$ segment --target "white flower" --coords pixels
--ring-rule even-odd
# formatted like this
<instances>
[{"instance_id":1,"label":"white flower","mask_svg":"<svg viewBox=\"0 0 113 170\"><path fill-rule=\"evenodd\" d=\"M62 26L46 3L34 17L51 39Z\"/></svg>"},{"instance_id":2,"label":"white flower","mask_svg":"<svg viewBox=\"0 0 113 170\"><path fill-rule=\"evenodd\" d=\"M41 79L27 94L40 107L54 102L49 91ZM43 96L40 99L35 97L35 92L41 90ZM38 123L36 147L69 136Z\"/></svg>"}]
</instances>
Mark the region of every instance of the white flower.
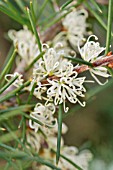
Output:
<instances>
[{"instance_id":1,"label":"white flower","mask_svg":"<svg viewBox=\"0 0 113 170\"><path fill-rule=\"evenodd\" d=\"M88 170L89 164L89 163L92 159L92 155L90 151L89 150L85 150L79 153L78 149L76 147L72 146L68 147L69 146L65 146L61 148L61 154L65 157L72 161L72 162L76 164L84 170ZM64 158L60 157L58 165L58 169L59 168L62 170L78 170L78 168L76 168L70 163L66 160ZM50 149L44 149L43 152L43 157L46 159L51 160L51 161L55 166L56 162L56 155L49 150ZM34 163L33 165L33 169L36 170L40 169L41 170L49 170L51 169L45 166L46 165L41 165Z\"/></svg>"},{"instance_id":2,"label":"white flower","mask_svg":"<svg viewBox=\"0 0 113 170\"><path fill-rule=\"evenodd\" d=\"M38 56L40 54L37 43L36 44L36 39L34 35L33 35L31 31L30 32L26 26L25 25L23 29L18 31L12 30L9 31L8 34L11 40L13 40L14 46L17 46L18 47L17 51L20 57L25 60L25 61L28 65L32 62L34 58Z\"/></svg>"},{"instance_id":3,"label":"white flower","mask_svg":"<svg viewBox=\"0 0 113 170\"><path fill-rule=\"evenodd\" d=\"M7 80L9 82L12 78L16 78L18 75L18 78L14 81L12 85L16 86L17 87L21 86L22 84L23 86L23 81L24 81L22 77L24 76L22 75L17 72L13 73L15 74L9 74L5 75L6 82Z\"/></svg>"},{"instance_id":4,"label":"white flower","mask_svg":"<svg viewBox=\"0 0 113 170\"><path fill-rule=\"evenodd\" d=\"M33 76L36 77L37 81L37 82L43 79L48 76L53 76L53 75L61 77L59 76L61 76L61 72L66 70L66 69L68 66L70 62L66 59L62 58L64 57L64 52L63 50L59 50L59 51L54 48L48 48L43 56L43 60L39 61L38 62L37 68L36 69L36 65L33 71Z\"/></svg>"},{"instance_id":5,"label":"white flower","mask_svg":"<svg viewBox=\"0 0 113 170\"><path fill-rule=\"evenodd\" d=\"M86 31L87 25L86 20L88 16L88 14L86 10L85 9L81 9L79 10L74 10L65 17L62 23L64 27L65 31L64 29L64 34L66 34L66 36L69 41L73 47L76 47L79 40L80 42L81 38L83 38L86 33ZM81 42L82 44L82 41Z\"/></svg>"},{"instance_id":6,"label":"white flower","mask_svg":"<svg viewBox=\"0 0 113 170\"><path fill-rule=\"evenodd\" d=\"M99 42L90 41L90 38L94 37L96 41L97 40L99 39L94 35L91 35L87 40L87 41L83 47L81 49L79 45L78 44L78 48L82 58L87 61L93 63L95 60L103 58L103 56L99 56L105 49L104 47L100 47L100 46ZM99 66L100 67L91 68L90 71L91 74L97 82L101 85L103 85L98 79L95 75L98 75L106 78L110 76L107 72L107 69L105 67Z\"/></svg>"},{"instance_id":7,"label":"white flower","mask_svg":"<svg viewBox=\"0 0 113 170\"><path fill-rule=\"evenodd\" d=\"M24 25L23 29L19 30L20 31L13 30L9 30L8 33L9 36L14 42L15 43L19 41L29 42L31 40L34 44L36 40L35 41L35 36L33 36L32 32L28 30L29 29L25 26Z\"/></svg>"},{"instance_id":8,"label":"white flower","mask_svg":"<svg viewBox=\"0 0 113 170\"><path fill-rule=\"evenodd\" d=\"M85 151L79 153L77 148L73 146L67 147L69 146L64 146L61 150L61 154L72 161L73 162L85 170L88 170L88 166L90 161L91 161L92 157L92 155L90 151L89 150L85 150ZM67 170L69 169L72 170L76 170L76 168L64 159L61 157L60 158L59 164L58 164L60 168Z\"/></svg>"},{"instance_id":9,"label":"white flower","mask_svg":"<svg viewBox=\"0 0 113 170\"><path fill-rule=\"evenodd\" d=\"M81 103L78 97L84 97L84 96L83 92L87 92L86 91L83 85L83 84L85 80L85 77L79 78L77 78L77 72L74 72L74 75L70 76L72 77L66 76L62 77L58 80L49 80L48 78L48 82L52 85L51 86L47 91L47 94L48 98L54 98L54 103L55 105L59 105L59 104L63 103L64 107L64 111L67 112L68 110L68 108L65 108L65 100L68 99L68 101L72 103L76 103L78 102L81 106L85 106L85 102Z\"/></svg>"},{"instance_id":10,"label":"white flower","mask_svg":"<svg viewBox=\"0 0 113 170\"><path fill-rule=\"evenodd\" d=\"M68 60L63 58L64 56L64 51L62 50L57 51L55 48L49 48L43 56L43 60L39 62L39 67L35 69L34 70L33 74L38 76L44 78L47 76L52 76L54 75L59 76L61 71L66 69L67 65L71 62L68 62Z\"/></svg>"},{"instance_id":11,"label":"white flower","mask_svg":"<svg viewBox=\"0 0 113 170\"><path fill-rule=\"evenodd\" d=\"M49 103L49 104L45 106L40 103L38 103L35 107L33 112L31 112L30 116L35 119L41 122L42 124L43 125L37 124L39 123L33 122L30 118L29 123L30 128L34 129L35 131L36 132L37 132L39 128L46 132L47 134L47 130L48 132L49 128L53 128L56 124L56 118L53 117L53 115L55 112L55 106L51 103Z\"/></svg>"}]
</instances>

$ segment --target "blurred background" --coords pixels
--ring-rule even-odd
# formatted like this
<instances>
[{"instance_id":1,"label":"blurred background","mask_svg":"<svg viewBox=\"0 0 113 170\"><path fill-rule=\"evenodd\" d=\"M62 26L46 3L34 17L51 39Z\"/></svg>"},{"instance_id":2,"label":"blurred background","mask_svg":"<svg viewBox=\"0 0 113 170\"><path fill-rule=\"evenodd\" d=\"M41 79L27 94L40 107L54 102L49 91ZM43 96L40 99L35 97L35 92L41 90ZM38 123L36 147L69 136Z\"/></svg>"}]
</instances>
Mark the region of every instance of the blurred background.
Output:
<instances>
[{"instance_id":1,"label":"blurred background","mask_svg":"<svg viewBox=\"0 0 113 170\"><path fill-rule=\"evenodd\" d=\"M85 108L78 107L78 106L72 109L70 116L65 117L64 120L66 124L67 124L69 128L68 133L64 136L66 145L73 145L79 147L81 151L81 149L88 148L92 151L94 155L94 159L91 165L90 169L93 170L113 170L112 162L113 160L113 85L109 85L109 86L105 88L95 95L88 100L87 105ZM10 29L14 29L18 30L23 27L16 22L8 17L4 14L0 12L0 68L2 68L3 63L7 55L9 49L10 49L11 44L12 43L7 40L7 31ZM105 46L106 38L106 32L92 15L93 14L89 14L90 16L88 20L89 20L90 27L92 32L99 37L99 40L102 46ZM106 23L107 17L108 5L104 5L105 3L107 4L107 0L105 1L98 1L101 8L103 12L103 19ZM47 17L45 16L52 12L48 4L43 13L42 18ZM88 90L92 92L96 89L101 87L97 84L95 82L94 88L88 87L89 89ZM65 2L60 0L59 0L60 5L61 4ZM42 1L38 0L37 0L40 5L41 5ZM39 5L38 7L36 7L37 12L38 12Z\"/></svg>"}]
</instances>

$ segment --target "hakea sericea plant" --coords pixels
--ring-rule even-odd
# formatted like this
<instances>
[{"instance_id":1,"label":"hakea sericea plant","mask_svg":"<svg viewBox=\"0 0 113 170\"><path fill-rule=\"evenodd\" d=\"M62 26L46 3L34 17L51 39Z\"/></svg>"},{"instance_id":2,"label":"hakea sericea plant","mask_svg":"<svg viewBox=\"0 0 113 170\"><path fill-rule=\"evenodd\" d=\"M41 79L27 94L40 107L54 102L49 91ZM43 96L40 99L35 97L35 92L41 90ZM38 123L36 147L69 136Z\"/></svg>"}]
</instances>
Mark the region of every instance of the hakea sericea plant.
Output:
<instances>
[{"instance_id":1,"label":"hakea sericea plant","mask_svg":"<svg viewBox=\"0 0 113 170\"><path fill-rule=\"evenodd\" d=\"M64 46L60 43L55 46L57 47L51 48L46 44L42 45L47 47L44 50L43 58L40 58L34 65L34 66L31 78L31 84L26 89L30 91L31 90L34 83L36 82L36 87L34 90L34 94L37 98L46 100L46 103L51 102L53 102L56 106L63 103L65 113L66 112L68 111L68 109L65 105L66 100L67 100L71 103L76 103L78 102L81 106L85 106L85 102L82 103L79 98L80 97L85 97L84 93L86 92L84 85L86 78L87 77L77 77L78 75L77 71L77 67L81 67L78 65L73 66L72 62L65 58L65 53L63 49L60 49L60 46ZM79 49L80 53L83 59L87 61L92 63L98 59L102 59L103 57L104 56L98 57L98 56L101 52L105 50L105 48L100 46L98 42L90 41L89 40L91 36L90 36L87 41L85 45L80 49L80 46ZM110 76L111 75L107 73L107 69L103 66L99 66L95 68L90 68L89 71L99 84L103 84L93 75L96 74L106 78ZM96 36L92 35L92 36L97 38ZM5 75L7 76L5 77L9 76L11 75Z\"/></svg>"},{"instance_id":2,"label":"hakea sericea plant","mask_svg":"<svg viewBox=\"0 0 113 170\"><path fill-rule=\"evenodd\" d=\"M40 120L42 120L42 126L39 126L37 123L33 124L32 124L30 119L29 121L29 125L31 129L30 128L27 132L27 143L28 143L27 147L32 146L33 150L38 152L45 158L51 160L54 165L56 160L55 152L57 148L57 138L58 128L58 124L57 120L54 120L54 126L51 126L52 121L51 116L54 112L54 110L53 105L43 106L45 105L37 104L37 106L35 107L33 112L31 112L31 115L34 115L35 119ZM89 150L85 150L79 153L78 149L77 148L73 146L69 147L70 146L65 146L63 138L61 138L61 154L65 157L77 164L82 169L87 170L88 166L88 164L91 160L92 159L92 155L90 151ZM58 166L62 169L64 169L69 170L67 169L75 170L75 167L69 163L62 157L61 157L59 161ZM48 170L51 169L43 165L41 165L39 166L36 162L35 164L34 162L33 167L34 170L40 168L41 170L45 170L46 169ZM64 134L66 133L68 129L66 125L63 122L62 125L62 134ZM43 136L40 130L42 130L46 137L46 138ZM33 129L34 129L34 131L30 130ZM41 119L38 118L41 117Z\"/></svg>"},{"instance_id":3,"label":"hakea sericea plant","mask_svg":"<svg viewBox=\"0 0 113 170\"><path fill-rule=\"evenodd\" d=\"M78 6L76 1L71 4L64 4L66 7L65 11L61 10L61 15L57 15L61 18L59 32L55 30L55 35L53 35L55 27L51 27L51 29L44 33L39 27L40 34L37 33L36 24L35 26L36 18L35 14L33 11L32 1L30 4L30 11L28 6L21 19L18 17L20 23L23 23L23 18L27 20L22 29L18 31L14 30L9 30L8 35L13 42L13 44L16 49L8 65L11 65L17 52L16 61L17 66L14 73L10 74L7 68L2 74L1 80L4 76L7 83L4 87L0 89L0 94L2 93L0 101L3 102L7 99L10 101L5 103L8 107L11 105L16 106L18 101L18 105L22 110L21 102L19 96L20 94L25 92L29 95L26 104L32 103L31 99L34 97L35 104L32 109L25 109L25 114L23 110L19 112L23 116L17 128L23 127L22 134L23 139L19 143L19 147L30 153L30 160L34 159L34 160L31 166L33 170L48 170L53 169L60 170L88 170L89 164L93 157L93 155L89 150L79 151L77 147L73 146L67 146L62 136L62 135L67 133L68 127L62 122L63 116L71 110L70 105L79 105L83 107L86 105L85 96L87 93L85 85L87 83L91 83L95 81L100 85L104 85L108 80L107 78L111 76L108 72L108 67L112 68L113 60L112 54L108 55L102 55L105 50L107 49L110 44L108 43L106 48L101 46L96 35L92 35L86 30L89 29L89 25L87 21L88 15L88 11L78 4L79 8L75 9L74 5ZM79 74L88 70L94 79L92 80L87 80L87 77ZM100 79L97 76L101 77L105 79L105 83L101 83ZM52 2L55 9L56 11L56 3ZM17 120L19 121L21 117L17 116ZM11 7L9 0L7 4ZM86 42L83 40L88 36ZM17 102L13 97L16 96ZM60 16L64 14L64 18ZM12 157L13 161L16 157ZM23 10L22 5L20 10ZM57 13L59 8L57 6ZM81 56L81 59L77 56ZM29 30L32 29L32 32ZM8 127L4 125L4 127Z\"/></svg>"}]
</instances>

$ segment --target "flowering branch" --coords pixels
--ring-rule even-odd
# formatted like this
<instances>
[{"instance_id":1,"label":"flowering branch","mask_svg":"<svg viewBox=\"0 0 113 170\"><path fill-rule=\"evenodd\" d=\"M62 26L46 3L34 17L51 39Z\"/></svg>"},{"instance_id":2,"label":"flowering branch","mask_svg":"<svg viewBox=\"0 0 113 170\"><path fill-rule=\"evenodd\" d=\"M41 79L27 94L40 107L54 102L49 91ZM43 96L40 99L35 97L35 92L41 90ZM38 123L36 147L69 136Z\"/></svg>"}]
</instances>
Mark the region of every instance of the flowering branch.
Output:
<instances>
[{"instance_id":1,"label":"flowering branch","mask_svg":"<svg viewBox=\"0 0 113 170\"><path fill-rule=\"evenodd\" d=\"M112 67L113 59L113 55L109 56L107 56L103 58L99 59L98 58L95 62L91 63L93 68L100 66L107 66L111 68ZM91 66L86 65L82 65L80 66L76 66L73 71L77 72L78 74L86 71L91 69ZM48 78L51 80L58 80L61 78L56 76L52 76ZM44 84L48 84L49 83L47 79L46 80L42 80L42 82L40 83Z\"/></svg>"}]
</instances>

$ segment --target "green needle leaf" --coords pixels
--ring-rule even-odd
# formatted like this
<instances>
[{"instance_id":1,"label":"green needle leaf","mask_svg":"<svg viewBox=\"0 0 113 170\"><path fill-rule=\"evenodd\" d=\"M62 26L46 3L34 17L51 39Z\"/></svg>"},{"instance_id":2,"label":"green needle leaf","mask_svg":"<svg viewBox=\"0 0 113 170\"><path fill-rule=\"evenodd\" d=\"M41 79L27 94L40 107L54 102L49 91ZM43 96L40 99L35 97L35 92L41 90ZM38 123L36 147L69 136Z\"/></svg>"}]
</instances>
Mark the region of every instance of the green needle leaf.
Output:
<instances>
[{"instance_id":1,"label":"green needle leaf","mask_svg":"<svg viewBox=\"0 0 113 170\"><path fill-rule=\"evenodd\" d=\"M13 82L19 77L17 76L13 78L4 86L4 87L0 89L0 94L4 92L9 86L13 84Z\"/></svg>"},{"instance_id":2,"label":"green needle leaf","mask_svg":"<svg viewBox=\"0 0 113 170\"><path fill-rule=\"evenodd\" d=\"M38 163L43 164L49 167L54 170L61 170L61 169L55 166L49 162L48 162L43 159L39 157L29 157L29 160L37 161Z\"/></svg>"},{"instance_id":3,"label":"green needle leaf","mask_svg":"<svg viewBox=\"0 0 113 170\"><path fill-rule=\"evenodd\" d=\"M66 58L73 61L73 62L81 64L87 65L91 67L93 66L92 63L86 61L79 58L73 57L63 57Z\"/></svg>"},{"instance_id":4,"label":"green needle leaf","mask_svg":"<svg viewBox=\"0 0 113 170\"><path fill-rule=\"evenodd\" d=\"M8 119L8 118L16 116L20 114L19 110L13 110L15 111L11 111L7 113L0 115L0 122L1 122Z\"/></svg>"},{"instance_id":5,"label":"green needle leaf","mask_svg":"<svg viewBox=\"0 0 113 170\"><path fill-rule=\"evenodd\" d=\"M43 56L44 52L41 52L31 63L25 70L26 71L27 71L33 66L36 61L37 61Z\"/></svg>"},{"instance_id":6,"label":"green needle leaf","mask_svg":"<svg viewBox=\"0 0 113 170\"><path fill-rule=\"evenodd\" d=\"M22 117L23 123L22 121L23 124L22 137L23 144L25 144L26 140L26 120L25 116Z\"/></svg>"},{"instance_id":7,"label":"green needle leaf","mask_svg":"<svg viewBox=\"0 0 113 170\"><path fill-rule=\"evenodd\" d=\"M14 13L18 15L19 13L18 9L16 8L15 7L10 1L11 0L4 0L6 3L9 9Z\"/></svg>"},{"instance_id":8,"label":"green needle leaf","mask_svg":"<svg viewBox=\"0 0 113 170\"><path fill-rule=\"evenodd\" d=\"M72 11L70 10L65 13L61 15L59 16L61 17L57 17L52 21L48 23L47 21L46 29L48 27L50 27L61 20L63 18ZM54 14L53 17L55 17ZM58 13L60 14L59 11ZM56 14L55 13L55 15L56 15Z\"/></svg>"},{"instance_id":9,"label":"green needle leaf","mask_svg":"<svg viewBox=\"0 0 113 170\"><path fill-rule=\"evenodd\" d=\"M42 5L39 12L38 13L37 21L39 19L41 15L47 4L49 0L45 0Z\"/></svg>"},{"instance_id":10,"label":"green needle leaf","mask_svg":"<svg viewBox=\"0 0 113 170\"><path fill-rule=\"evenodd\" d=\"M83 169L73 162L73 161L61 154L60 156L72 165L79 170L83 170Z\"/></svg>"},{"instance_id":11,"label":"green needle leaf","mask_svg":"<svg viewBox=\"0 0 113 170\"><path fill-rule=\"evenodd\" d=\"M16 54L17 50L15 49L12 55L7 64L0 75L0 82L2 80L5 75L6 73L7 75L7 72L12 65L12 64L14 61Z\"/></svg>"},{"instance_id":12,"label":"green needle leaf","mask_svg":"<svg viewBox=\"0 0 113 170\"><path fill-rule=\"evenodd\" d=\"M6 152L0 151L0 158L2 158L6 160L10 159L8 158L13 159L17 159L25 161L25 160L28 161L34 161L40 164L46 165L47 166L51 168L52 169L56 170L60 170L62 169L58 168L52 164L50 163L52 162L49 162L38 156L32 156L27 153L22 151L18 151L17 149L13 149L13 150L10 149L11 150ZM6 145L7 146L4 145L4 148L5 146L7 150L8 149L10 148Z\"/></svg>"},{"instance_id":13,"label":"green needle leaf","mask_svg":"<svg viewBox=\"0 0 113 170\"><path fill-rule=\"evenodd\" d=\"M28 104L30 105L23 105L15 107L9 107L9 108L4 110L0 110L0 114L6 113L12 111L19 110L17 111L22 111L26 112L32 109L35 105L36 104L30 104L32 105Z\"/></svg>"},{"instance_id":14,"label":"green needle leaf","mask_svg":"<svg viewBox=\"0 0 113 170\"><path fill-rule=\"evenodd\" d=\"M13 135L17 136L18 139L21 135L21 134L20 130L18 130L11 133L8 133L1 136L0 137L0 143L6 143L14 140L15 138L14 139ZM15 133L12 135L10 134Z\"/></svg>"},{"instance_id":15,"label":"green needle leaf","mask_svg":"<svg viewBox=\"0 0 113 170\"><path fill-rule=\"evenodd\" d=\"M27 101L27 104L29 104L32 98L35 88L37 84L37 82L34 82L34 83L30 92L30 94Z\"/></svg>"},{"instance_id":16,"label":"green needle leaf","mask_svg":"<svg viewBox=\"0 0 113 170\"><path fill-rule=\"evenodd\" d=\"M31 24L32 30L33 31L36 38L37 42L40 52L42 52L42 47L38 33L36 29L36 25L35 24L31 13L32 11L31 12L27 6L27 10L26 8L28 16L28 17Z\"/></svg>"},{"instance_id":17,"label":"green needle leaf","mask_svg":"<svg viewBox=\"0 0 113 170\"><path fill-rule=\"evenodd\" d=\"M112 9L113 1L113 0L109 0L109 4L108 15L108 20L107 33L106 44L106 48L105 55L107 55L108 51L109 53L110 47L111 35L112 21L112 11L113 7Z\"/></svg>"},{"instance_id":18,"label":"green needle leaf","mask_svg":"<svg viewBox=\"0 0 113 170\"><path fill-rule=\"evenodd\" d=\"M102 10L101 9L95 0L90 0L97 10L101 13L102 13Z\"/></svg>"},{"instance_id":19,"label":"green needle leaf","mask_svg":"<svg viewBox=\"0 0 113 170\"><path fill-rule=\"evenodd\" d=\"M108 71L111 75L113 78L113 69L108 67L106 67Z\"/></svg>"},{"instance_id":20,"label":"green needle leaf","mask_svg":"<svg viewBox=\"0 0 113 170\"><path fill-rule=\"evenodd\" d=\"M97 20L102 26L105 30L107 30L107 26L106 25L99 15L97 13L95 10L93 10L87 2L86 0L85 4L86 6L89 10L94 16ZM112 31L112 35L113 37L113 33Z\"/></svg>"},{"instance_id":21,"label":"green needle leaf","mask_svg":"<svg viewBox=\"0 0 113 170\"><path fill-rule=\"evenodd\" d=\"M66 7L72 2L74 1L72 0L68 0L66 3L61 6L61 10L65 9L65 7Z\"/></svg>"},{"instance_id":22,"label":"green needle leaf","mask_svg":"<svg viewBox=\"0 0 113 170\"><path fill-rule=\"evenodd\" d=\"M11 92L10 92L4 96L3 95L0 99L0 103L4 102L4 101L9 99L14 96L16 96L16 93L20 92L22 89L30 84L30 81L28 81L22 85Z\"/></svg>"},{"instance_id":23,"label":"green needle leaf","mask_svg":"<svg viewBox=\"0 0 113 170\"><path fill-rule=\"evenodd\" d=\"M57 146L56 159L56 164L58 164L60 156L60 153L61 141L62 127L62 104L59 105L58 119L58 131L57 142Z\"/></svg>"},{"instance_id":24,"label":"green needle leaf","mask_svg":"<svg viewBox=\"0 0 113 170\"><path fill-rule=\"evenodd\" d=\"M0 143L0 147L2 147L11 151L15 151L15 149L9 146L2 143Z\"/></svg>"},{"instance_id":25,"label":"green needle leaf","mask_svg":"<svg viewBox=\"0 0 113 170\"><path fill-rule=\"evenodd\" d=\"M22 0L15 0L20 9L26 14L25 6Z\"/></svg>"},{"instance_id":26,"label":"green needle leaf","mask_svg":"<svg viewBox=\"0 0 113 170\"><path fill-rule=\"evenodd\" d=\"M14 46L12 45L10 48L10 49L6 57L5 61L3 65L2 70L4 69L7 63L12 55L14 50Z\"/></svg>"},{"instance_id":27,"label":"green needle leaf","mask_svg":"<svg viewBox=\"0 0 113 170\"><path fill-rule=\"evenodd\" d=\"M16 12L16 14L11 11L6 5L0 2L0 11L4 13L17 22L23 25L27 25L28 27L29 28L30 28L29 21L25 18L22 17L20 12L20 14L17 14Z\"/></svg>"},{"instance_id":28,"label":"green needle leaf","mask_svg":"<svg viewBox=\"0 0 113 170\"><path fill-rule=\"evenodd\" d=\"M30 9L32 17L34 21L35 24L36 22L36 18L35 13L33 8L33 4L31 0L30 3Z\"/></svg>"},{"instance_id":29,"label":"green needle leaf","mask_svg":"<svg viewBox=\"0 0 113 170\"><path fill-rule=\"evenodd\" d=\"M13 132L5 122L4 124L5 128L10 132L12 137L22 146L27 153L28 155L29 153L29 151L26 147L21 141L21 140L17 138L16 134L14 133ZM16 151L17 153L17 150Z\"/></svg>"},{"instance_id":30,"label":"green needle leaf","mask_svg":"<svg viewBox=\"0 0 113 170\"><path fill-rule=\"evenodd\" d=\"M73 4L70 6L65 9L67 10L73 7L77 8L78 6L82 4L84 0L77 0L77 1L73 6Z\"/></svg>"},{"instance_id":31,"label":"green needle leaf","mask_svg":"<svg viewBox=\"0 0 113 170\"><path fill-rule=\"evenodd\" d=\"M76 164L68 158L61 154L60 153L60 157L61 157L71 164L72 165L79 170L84 170ZM55 153L57 152L52 148L51 151Z\"/></svg>"}]
</instances>

